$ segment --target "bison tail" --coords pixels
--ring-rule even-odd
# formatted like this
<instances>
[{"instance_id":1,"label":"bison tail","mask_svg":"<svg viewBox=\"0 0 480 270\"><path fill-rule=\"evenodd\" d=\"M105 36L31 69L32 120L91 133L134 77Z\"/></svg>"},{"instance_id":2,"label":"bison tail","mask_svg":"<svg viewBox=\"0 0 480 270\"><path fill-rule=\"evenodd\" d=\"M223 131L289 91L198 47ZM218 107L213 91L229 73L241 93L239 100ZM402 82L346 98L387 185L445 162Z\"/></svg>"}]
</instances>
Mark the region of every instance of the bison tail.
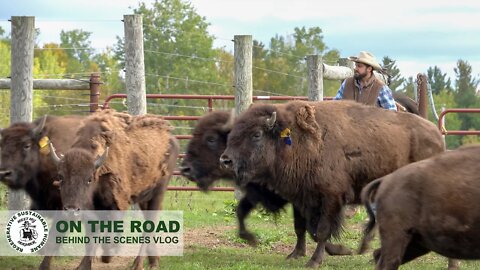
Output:
<instances>
[{"instance_id":1,"label":"bison tail","mask_svg":"<svg viewBox=\"0 0 480 270\"><path fill-rule=\"evenodd\" d=\"M374 235L373 230L376 224L376 211L375 198L376 192L380 184L381 184L382 178L380 178L373 181L363 188L361 196L362 200L367 212L369 219L368 223L365 226L364 231L364 235L360 246L357 254L363 254L368 248L369 242L373 239Z\"/></svg>"}]
</instances>

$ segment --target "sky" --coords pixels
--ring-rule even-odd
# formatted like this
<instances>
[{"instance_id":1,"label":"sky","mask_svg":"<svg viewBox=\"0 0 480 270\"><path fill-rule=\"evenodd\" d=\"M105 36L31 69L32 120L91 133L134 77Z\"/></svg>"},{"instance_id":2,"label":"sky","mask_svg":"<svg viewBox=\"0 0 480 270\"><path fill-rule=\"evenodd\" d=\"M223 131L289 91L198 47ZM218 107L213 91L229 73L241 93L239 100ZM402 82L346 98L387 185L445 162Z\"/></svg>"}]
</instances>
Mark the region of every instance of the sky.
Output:
<instances>
[{"instance_id":1,"label":"sky","mask_svg":"<svg viewBox=\"0 0 480 270\"><path fill-rule=\"evenodd\" d=\"M468 61L472 67L474 76L480 78L480 0L426 0L422 1L414 0L389 1L371 0L356 1L344 0L329 1L303 0L190 0L196 11L210 23L209 32L215 36L215 46L233 50L232 38L236 35L250 35L268 45L271 38L278 34L284 36L292 34L295 27L319 27L323 30L324 41L328 48L340 50L341 58L356 55L361 51L368 51L374 54L380 62L385 55L395 60L404 77L416 77L416 73L426 73L429 67L437 66L454 81L455 77L454 68L459 59ZM15 4L3 5L0 11L0 26L10 33L10 24L8 20L12 16L35 16L35 26L40 29L39 43L59 42L59 34L61 30L81 29L92 33L91 41L94 48L101 50L116 43L116 36L123 37L123 15L131 14L140 1L131 0L16 0ZM145 0L146 4L153 0Z\"/></svg>"}]
</instances>

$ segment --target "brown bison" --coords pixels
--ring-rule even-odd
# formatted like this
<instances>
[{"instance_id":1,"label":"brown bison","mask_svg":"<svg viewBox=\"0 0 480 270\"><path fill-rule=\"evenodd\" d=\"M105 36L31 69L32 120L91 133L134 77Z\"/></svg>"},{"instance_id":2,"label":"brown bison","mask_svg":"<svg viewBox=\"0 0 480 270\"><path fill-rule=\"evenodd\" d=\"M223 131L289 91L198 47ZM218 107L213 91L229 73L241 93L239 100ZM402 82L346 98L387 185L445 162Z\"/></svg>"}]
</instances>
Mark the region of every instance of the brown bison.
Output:
<instances>
[{"instance_id":1,"label":"brown bison","mask_svg":"<svg viewBox=\"0 0 480 270\"><path fill-rule=\"evenodd\" d=\"M366 242L370 237L375 224L378 223L381 241L381 250L376 253L377 261L376 269L398 269L400 265L432 251L451 258L466 259L480 259L480 213L476 210L480 202L480 175L477 168L480 163L480 146L476 145L446 152L428 159L407 165L392 173L376 180L367 185L362 192L362 200L369 214L370 221L366 228L366 236L362 245L362 251L366 246Z\"/></svg>"},{"instance_id":2,"label":"brown bison","mask_svg":"<svg viewBox=\"0 0 480 270\"><path fill-rule=\"evenodd\" d=\"M0 181L7 185L10 189L23 189L31 198L31 204L30 208L33 210L57 210L62 209L59 190L51 184L57 179L57 170L55 165L51 160L48 154L49 149L48 144L49 140L57 145L59 153L64 153L71 145L76 132L80 124L84 117L80 116L67 116L61 117L45 116L32 123L21 122L15 123L0 132L1 136L0 145L1 150Z\"/></svg>"},{"instance_id":3,"label":"brown bison","mask_svg":"<svg viewBox=\"0 0 480 270\"><path fill-rule=\"evenodd\" d=\"M237 119L229 136L226 150L219 160L226 166L230 167L234 170L238 184L243 186L252 182L264 185L292 203L306 220L306 229L318 243L314 254L306 266L315 267L323 260L325 243L332 235L337 237L341 227L343 205L351 203L360 203L360 191L366 184L407 164L430 157L445 150L442 137L435 125L415 115L408 113L400 113L367 106L350 101L341 101L309 102L295 101L279 105L253 105Z\"/></svg>"},{"instance_id":4,"label":"brown bison","mask_svg":"<svg viewBox=\"0 0 480 270\"><path fill-rule=\"evenodd\" d=\"M31 199L30 209L35 210L58 210L63 208L58 188L53 186L53 182L58 179L58 175L56 166L52 161L49 155L49 150L48 143L53 142L58 148L58 153L63 153L72 145L75 134L85 117L81 116L65 116L61 117L49 116L43 116L32 123L22 122L15 123L8 127L0 131L1 136L0 145L1 152L0 181L4 183L10 188L15 190L24 189ZM46 256L39 267L41 269L50 269L52 257Z\"/></svg>"},{"instance_id":5,"label":"brown bison","mask_svg":"<svg viewBox=\"0 0 480 270\"><path fill-rule=\"evenodd\" d=\"M406 95L400 92L392 92L393 97L397 105L398 110L400 111L404 111L419 115L419 113L418 104L412 99Z\"/></svg>"},{"instance_id":6,"label":"brown bison","mask_svg":"<svg viewBox=\"0 0 480 270\"><path fill-rule=\"evenodd\" d=\"M220 164L219 159L226 147L227 139L229 133L232 127L233 119L230 112L222 111L215 111L206 115L199 120L193 131L193 137L187 146L187 151L180 167L181 174L197 184L202 190L206 191L216 180L221 179L234 180L234 175L232 170L226 169ZM246 229L245 222L246 218L256 205L261 204L268 212L278 213L288 202L277 194L264 186L256 183L249 183L242 189L244 197L240 200L236 209L236 213L239 226L239 236L251 245L255 246L257 243L256 237ZM306 231L304 219L294 207L294 224L297 237L297 242L294 251L286 258L296 258L300 256L305 256L306 250L306 246L305 235ZM351 254L351 251L342 246L327 243L326 248L327 252L332 255L344 255Z\"/></svg>"},{"instance_id":7,"label":"brown bison","mask_svg":"<svg viewBox=\"0 0 480 270\"><path fill-rule=\"evenodd\" d=\"M60 179L58 183L63 204L65 209L74 210L128 210L131 204L138 203L142 210L160 210L165 191L176 164L179 150L178 142L170 133L171 127L169 123L162 118L154 115L134 116L107 110L88 117L78 132L74 143L61 159L52 150L52 155L58 166ZM92 257L85 256L78 268L91 269ZM134 269L143 269L143 256L138 256L134 263ZM152 269L158 265L158 257L150 257L149 262ZM104 260L109 261L108 256Z\"/></svg>"}]
</instances>

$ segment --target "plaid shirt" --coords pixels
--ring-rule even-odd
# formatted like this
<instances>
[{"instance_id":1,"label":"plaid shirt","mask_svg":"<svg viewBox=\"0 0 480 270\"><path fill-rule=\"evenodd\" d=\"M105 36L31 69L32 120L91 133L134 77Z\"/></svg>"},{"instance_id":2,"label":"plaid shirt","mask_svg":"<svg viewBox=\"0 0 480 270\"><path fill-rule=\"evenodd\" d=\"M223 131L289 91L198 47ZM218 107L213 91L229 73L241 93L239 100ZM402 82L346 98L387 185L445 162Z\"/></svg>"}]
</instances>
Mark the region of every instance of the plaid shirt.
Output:
<instances>
[{"instance_id":1,"label":"plaid shirt","mask_svg":"<svg viewBox=\"0 0 480 270\"><path fill-rule=\"evenodd\" d=\"M385 109L393 110L397 111L397 107L391 91L387 85L383 85L383 86L379 93L378 100L378 102L377 100L379 106ZM334 99L337 100L343 99L343 93L345 86L345 84L346 80L344 80L337 93ZM361 90L360 81L357 80L355 84L358 88L360 92Z\"/></svg>"}]
</instances>

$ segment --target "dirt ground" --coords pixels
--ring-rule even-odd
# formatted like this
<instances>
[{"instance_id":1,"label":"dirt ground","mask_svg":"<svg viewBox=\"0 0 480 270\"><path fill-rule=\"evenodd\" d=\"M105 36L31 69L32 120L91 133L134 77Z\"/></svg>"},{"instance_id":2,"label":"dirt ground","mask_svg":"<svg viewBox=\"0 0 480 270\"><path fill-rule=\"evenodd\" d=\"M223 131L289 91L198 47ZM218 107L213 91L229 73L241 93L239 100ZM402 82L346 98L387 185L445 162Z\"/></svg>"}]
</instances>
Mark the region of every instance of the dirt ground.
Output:
<instances>
[{"instance_id":1,"label":"dirt ground","mask_svg":"<svg viewBox=\"0 0 480 270\"><path fill-rule=\"evenodd\" d=\"M236 230L236 226L214 226L216 227L196 228L190 229L184 232L184 249L189 250L194 248L194 246L200 246L209 248L224 247L238 247L238 248L247 246L246 244L231 242L224 238L225 232L231 230ZM134 257L113 257L110 263L102 263L100 258L95 258L92 268L94 270L128 269L136 258ZM78 258L59 268L53 267L55 269L63 269L67 270L74 269L79 265L82 258L78 256ZM280 247L279 252L284 252L283 247ZM56 265L53 260L53 265Z\"/></svg>"}]
</instances>

